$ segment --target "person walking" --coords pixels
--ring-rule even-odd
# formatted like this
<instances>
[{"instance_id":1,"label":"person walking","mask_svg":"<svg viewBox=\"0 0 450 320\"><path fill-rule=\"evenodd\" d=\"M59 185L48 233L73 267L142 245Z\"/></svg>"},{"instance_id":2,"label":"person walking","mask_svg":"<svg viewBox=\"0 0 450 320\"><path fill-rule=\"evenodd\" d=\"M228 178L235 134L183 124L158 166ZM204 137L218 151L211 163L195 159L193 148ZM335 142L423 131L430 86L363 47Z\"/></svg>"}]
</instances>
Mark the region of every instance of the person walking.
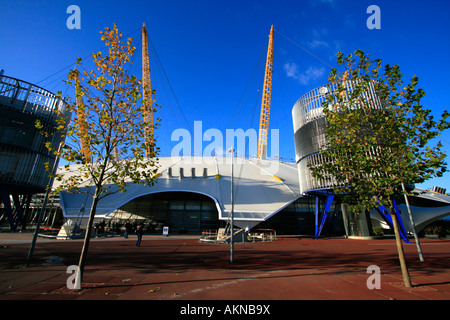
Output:
<instances>
[{"instance_id":1,"label":"person walking","mask_svg":"<svg viewBox=\"0 0 450 320\"><path fill-rule=\"evenodd\" d=\"M132 227L131 223L127 220L126 224L125 222L125 227L124 238L128 238L128 234L132 231Z\"/></svg>"},{"instance_id":2,"label":"person walking","mask_svg":"<svg viewBox=\"0 0 450 320\"><path fill-rule=\"evenodd\" d=\"M143 224L142 223L138 224L138 225L136 229L137 239L136 246L140 247L141 241L142 241L143 231Z\"/></svg>"}]
</instances>

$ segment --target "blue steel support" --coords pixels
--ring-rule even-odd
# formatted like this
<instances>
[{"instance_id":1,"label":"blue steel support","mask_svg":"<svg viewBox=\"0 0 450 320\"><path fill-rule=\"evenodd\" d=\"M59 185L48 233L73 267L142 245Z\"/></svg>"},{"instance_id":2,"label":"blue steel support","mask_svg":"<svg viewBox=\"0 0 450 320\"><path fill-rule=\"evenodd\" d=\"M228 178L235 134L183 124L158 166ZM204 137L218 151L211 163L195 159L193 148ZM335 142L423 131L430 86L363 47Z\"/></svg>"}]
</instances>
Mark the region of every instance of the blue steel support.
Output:
<instances>
[{"instance_id":1,"label":"blue steel support","mask_svg":"<svg viewBox=\"0 0 450 320\"><path fill-rule=\"evenodd\" d=\"M10 225L11 231L15 232L16 230L16 225L14 221L13 214L13 212L10 198L9 194L6 190L2 190L0 191L1 195L1 199L4 205L8 220L8 221Z\"/></svg>"},{"instance_id":2,"label":"blue steel support","mask_svg":"<svg viewBox=\"0 0 450 320\"><path fill-rule=\"evenodd\" d=\"M10 227L11 231L13 232L17 231L17 228L21 221L24 215L28 210L31 199L31 195L29 194L24 195L21 202L19 198L19 194L15 193L11 194L14 204L14 208L11 202L10 196L10 192L6 190L0 190L1 196L0 203L3 202ZM16 217L14 217L14 211L16 211Z\"/></svg>"},{"instance_id":3,"label":"blue steel support","mask_svg":"<svg viewBox=\"0 0 450 320\"><path fill-rule=\"evenodd\" d=\"M394 200L394 208L397 219L399 223L399 231L401 236L405 243L411 243L408 239L407 234L403 225L402 220L399 213L398 208ZM389 226L392 230L393 228L393 222L391 216L383 205L379 204L380 205L376 208L378 212L385 221Z\"/></svg>"},{"instance_id":4,"label":"blue steel support","mask_svg":"<svg viewBox=\"0 0 450 320\"><path fill-rule=\"evenodd\" d=\"M316 197L316 221L315 236L316 240L320 235L327 217L329 210L330 212L331 205L333 201L334 197L334 195L328 195L325 202L324 212L321 220L320 225L318 225L318 197Z\"/></svg>"},{"instance_id":5,"label":"blue steel support","mask_svg":"<svg viewBox=\"0 0 450 320\"><path fill-rule=\"evenodd\" d=\"M19 194L16 193L12 194L12 195L17 214L15 223L15 227L17 228L22 218L22 217L24 210L25 203L27 199L26 198L28 197L24 196L23 197L22 201L20 201Z\"/></svg>"},{"instance_id":6,"label":"blue steel support","mask_svg":"<svg viewBox=\"0 0 450 320\"><path fill-rule=\"evenodd\" d=\"M318 223L319 207L319 198L317 195L315 198L315 238L317 238L318 230Z\"/></svg>"}]
</instances>

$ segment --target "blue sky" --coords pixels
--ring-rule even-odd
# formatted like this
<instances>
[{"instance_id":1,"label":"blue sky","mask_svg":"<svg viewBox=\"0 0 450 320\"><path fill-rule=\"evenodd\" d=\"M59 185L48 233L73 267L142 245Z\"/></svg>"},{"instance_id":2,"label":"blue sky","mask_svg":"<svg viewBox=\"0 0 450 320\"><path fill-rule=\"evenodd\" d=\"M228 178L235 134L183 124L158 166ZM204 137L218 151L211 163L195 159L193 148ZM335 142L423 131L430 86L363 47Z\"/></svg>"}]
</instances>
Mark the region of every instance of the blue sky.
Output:
<instances>
[{"instance_id":1,"label":"blue sky","mask_svg":"<svg viewBox=\"0 0 450 320\"><path fill-rule=\"evenodd\" d=\"M192 129L195 121L202 121L203 132L210 128L216 128L224 132L229 128L258 128L260 106L256 101L261 89L263 73L266 44L271 25L275 27L274 77L270 128L280 130L280 156L287 160L295 158L291 114L293 103L305 93L325 83L338 51L348 54L360 48L375 58L381 58L384 63L398 64L406 80L416 73L427 94L422 103L437 116L447 109L450 62L448 57L450 28L450 2L444 0L412 1L356 0L216 0L92 1L70 0L38 1L0 0L0 68L5 70L5 75L36 83L51 91L67 90L61 82L69 67L79 57L88 57L92 52L103 49L98 32L115 23L123 33L136 39L137 53L132 72L140 77L140 35L142 23L146 23L152 41L169 81L167 82L158 61L151 61L153 86L157 89L157 98L162 107L160 111L162 122L158 137L163 155L169 155L174 143L170 141L171 132L178 128ZM381 10L381 29L369 30L365 24L370 15L366 11L370 5L377 5ZM81 8L81 29L69 30L65 24L70 15L66 11L71 4ZM427 182L422 187L431 188L435 184L450 190L450 173L441 178ZM450 132L442 136L444 147L450 151Z\"/></svg>"}]
</instances>

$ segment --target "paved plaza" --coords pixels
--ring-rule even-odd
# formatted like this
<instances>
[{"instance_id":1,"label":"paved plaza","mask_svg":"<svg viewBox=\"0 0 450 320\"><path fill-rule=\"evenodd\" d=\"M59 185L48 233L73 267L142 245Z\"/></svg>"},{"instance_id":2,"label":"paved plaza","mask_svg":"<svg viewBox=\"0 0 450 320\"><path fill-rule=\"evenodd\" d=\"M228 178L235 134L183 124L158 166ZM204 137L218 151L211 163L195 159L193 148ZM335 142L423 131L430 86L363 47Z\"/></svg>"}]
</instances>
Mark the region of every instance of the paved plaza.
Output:
<instances>
[{"instance_id":1,"label":"paved plaza","mask_svg":"<svg viewBox=\"0 0 450 320\"><path fill-rule=\"evenodd\" d=\"M32 235L25 233L0 233L0 300L129 300L192 301L234 301L250 301L254 304L271 301L328 300L450 300L450 240L420 239L425 258L424 262L419 261L415 244L404 244L409 269L414 287L409 289L403 286L394 239L360 240L337 238L317 240L297 237L283 238L270 242L234 244L234 263L230 263L230 245L201 243L198 236L174 236L144 235L141 248L135 246L135 236L125 239L117 237L92 239L81 290L69 290L65 284L71 275L67 270L68 266L77 264L83 240L60 240L38 239L31 267L24 267ZM372 265L380 266L381 289L369 289L366 282L372 274L367 272L367 268Z\"/></svg>"}]
</instances>

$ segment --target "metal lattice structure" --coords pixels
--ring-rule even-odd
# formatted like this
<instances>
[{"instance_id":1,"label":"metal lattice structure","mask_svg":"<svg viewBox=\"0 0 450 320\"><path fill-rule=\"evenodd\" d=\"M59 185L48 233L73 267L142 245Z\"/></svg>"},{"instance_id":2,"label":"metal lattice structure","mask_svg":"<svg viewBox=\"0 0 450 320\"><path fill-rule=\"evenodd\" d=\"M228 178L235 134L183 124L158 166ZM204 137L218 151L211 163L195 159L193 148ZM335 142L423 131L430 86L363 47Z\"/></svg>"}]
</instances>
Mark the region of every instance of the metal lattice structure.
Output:
<instances>
[{"instance_id":1,"label":"metal lattice structure","mask_svg":"<svg viewBox=\"0 0 450 320\"><path fill-rule=\"evenodd\" d=\"M27 82L6 76L0 76L0 128L0 188L3 216L7 217L11 230L15 230L25 215L33 194L44 192L50 181L46 165L51 169L57 160L56 155L47 149L46 144L50 144L53 149L57 150L64 137L56 130L58 118L62 116L67 119L66 125L70 119L70 113L65 102L58 96L42 88ZM41 130L36 128L36 120L39 120L43 126Z\"/></svg>"},{"instance_id":2,"label":"metal lattice structure","mask_svg":"<svg viewBox=\"0 0 450 320\"><path fill-rule=\"evenodd\" d=\"M144 118L144 121L148 124L145 129L145 139L147 147L146 152L147 157L151 156L154 152L154 134L153 113L152 96L152 92L150 72L150 64L148 48L148 35L145 23L144 22L142 30L142 65L143 97L143 102L142 106Z\"/></svg>"},{"instance_id":3,"label":"metal lattice structure","mask_svg":"<svg viewBox=\"0 0 450 320\"><path fill-rule=\"evenodd\" d=\"M267 149L268 136L270 113L271 99L272 85L273 63L273 55L274 33L274 29L273 25L272 25L269 37L268 51L267 54L265 74L264 81L263 94L261 107L260 120L259 134L258 141L258 153L257 157L260 159L266 159Z\"/></svg>"},{"instance_id":4,"label":"metal lattice structure","mask_svg":"<svg viewBox=\"0 0 450 320\"><path fill-rule=\"evenodd\" d=\"M80 138L80 145L84 158L86 162L91 162L91 156L89 143L88 132L86 117L86 113L84 107L82 96L80 90L79 75L77 71L75 81L76 101L78 121L78 134Z\"/></svg>"},{"instance_id":5,"label":"metal lattice structure","mask_svg":"<svg viewBox=\"0 0 450 320\"><path fill-rule=\"evenodd\" d=\"M355 80L344 79L341 83L330 83L310 91L300 98L294 106L292 112L293 118L295 146L299 180L300 192L305 195L314 196L316 201L315 210L315 238L319 237L332 205L334 198L333 188L338 187L338 183L332 175L326 175L319 179L313 177L309 167L320 166L327 161L320 152L326 145L326 117L323 110L325 103L331 108L339 108L341 104L346 104L360 83ZM363 104L365 108L382 109L382 104L375 91L374 82L369 82L364 92L358 93L360 100L352 100L351 109L359 109ZM347 235L371 236L371 228L368 224L371 220L364 214L359 222L358 228L351 230L346 227ZM346 226L353 215L348 213L343 213ZM354 225L354 221L348 225Z\"/></svg>"},{"instance_id":6,"label":"metal lattice structure","mask_svg":"<svg viewBox=\"0 0 450 320\"><path fill-rule=\"evenodd\" d=\"M326 143L325 131L326 127L326 122L325 115L323 111L323 103L326 103L330 95L334 96L334 102L337 102L338 87L338 83L330 83L314 89L302 96L295 104L292 110L293 119L296 156L296 160L299 172L300 188L301 193L306 193L315 190L320 190L329 189L338 185L334 178L329 176L321 179L316 179L312 177L309 168L310 165L318 165L326 161L319 152ZM380 100L376 94L373 83L369 83L368 89L363 95L364 103L370 107L376 109L381 109L382 105ZM344 104L358 83L352 80L347 80L342 83L346 90L339 94L346 95L343 100ZM359 108L356 104L353 108Z\"/></svg>"}]
</instances>

